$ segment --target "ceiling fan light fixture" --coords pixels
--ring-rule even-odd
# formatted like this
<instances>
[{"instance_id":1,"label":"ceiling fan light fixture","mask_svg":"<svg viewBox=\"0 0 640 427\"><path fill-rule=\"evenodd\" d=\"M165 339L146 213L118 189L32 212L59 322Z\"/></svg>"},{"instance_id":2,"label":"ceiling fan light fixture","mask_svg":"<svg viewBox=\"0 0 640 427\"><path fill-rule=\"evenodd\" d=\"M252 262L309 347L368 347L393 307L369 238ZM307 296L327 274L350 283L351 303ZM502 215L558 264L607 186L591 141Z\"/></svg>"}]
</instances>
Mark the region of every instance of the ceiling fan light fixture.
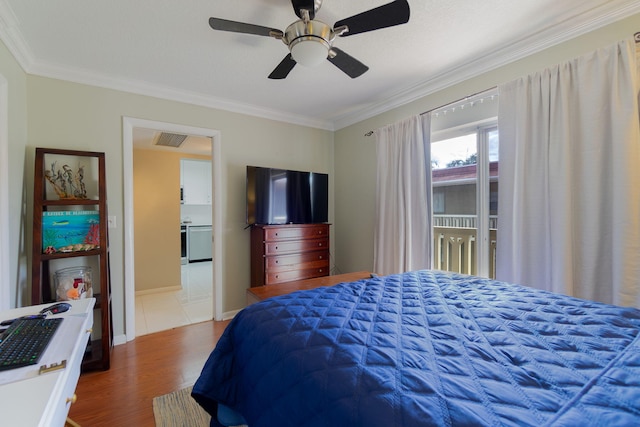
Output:
<instances>
[{"instance_id":1,"label":"ceiling fan light fixture","mask_svg":"<svg viewBox=\"0 0 640 427\"><path fill-rule=\"evenodd\" d=\"M318 65L328 58L330 46L324 39L312 36L307 36L305 37L300 37L293 41L289 46L291 54L296 63L309 67L313 67Z\"/></svg>"}]
</instances>

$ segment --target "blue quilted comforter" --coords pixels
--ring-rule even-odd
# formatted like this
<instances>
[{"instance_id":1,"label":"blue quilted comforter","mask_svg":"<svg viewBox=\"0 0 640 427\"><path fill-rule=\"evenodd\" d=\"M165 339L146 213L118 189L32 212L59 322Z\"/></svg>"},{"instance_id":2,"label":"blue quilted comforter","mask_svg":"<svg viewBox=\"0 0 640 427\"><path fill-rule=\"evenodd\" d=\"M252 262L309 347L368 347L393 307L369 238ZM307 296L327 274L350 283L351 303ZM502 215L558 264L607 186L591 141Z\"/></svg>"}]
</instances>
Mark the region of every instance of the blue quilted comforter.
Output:
<instances>
[{"instance_id":1,"label":"blue quilted comforter","mask_svg":"<svg viewBox=\"0 0 640 427\"><path fill-rule=\"evenodd\" d=\"M250 426L420 426L499 425L526 426L640 425L640 311L582 300L487 279L430 271L419 271L342 284L273 298L250 306L239 313L229 325L205 365L193 389L193 397L213 415L219 402L242 414Z\"/></svg>"}]
</instances>

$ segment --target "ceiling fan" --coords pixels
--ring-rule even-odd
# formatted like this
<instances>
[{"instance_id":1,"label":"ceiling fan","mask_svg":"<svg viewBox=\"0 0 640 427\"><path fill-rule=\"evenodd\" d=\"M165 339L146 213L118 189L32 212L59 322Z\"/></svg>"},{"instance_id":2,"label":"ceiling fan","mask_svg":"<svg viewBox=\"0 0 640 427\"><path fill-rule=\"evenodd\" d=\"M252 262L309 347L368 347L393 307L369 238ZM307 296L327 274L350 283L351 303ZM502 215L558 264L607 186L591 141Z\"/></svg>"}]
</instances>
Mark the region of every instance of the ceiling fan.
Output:
<instances>
[{"instance_id":1,"label":"ceiling fan","mask_svg":"<svg viewBox=\"0 0 640 427\"><path fill-rule=\"evenodd\" d=\"M326 59L352 78L358 77L368 70L367 66L338 48L332 45L337 36L343 37L402 24L408 22L410 13L409 5L407 0L397 0L336 22L333 27L314 19L322 4L322 0L291 0L292 5L295 13L300 19L288 26L284 32L280 30L252 24L211 17L208 24L215 30L241 33L272 37L283 41L288 48L290 52L275 68L268 77L272 79L285 79L297 63L308 66L316 66Z\"/></svg>"}]
</instances>

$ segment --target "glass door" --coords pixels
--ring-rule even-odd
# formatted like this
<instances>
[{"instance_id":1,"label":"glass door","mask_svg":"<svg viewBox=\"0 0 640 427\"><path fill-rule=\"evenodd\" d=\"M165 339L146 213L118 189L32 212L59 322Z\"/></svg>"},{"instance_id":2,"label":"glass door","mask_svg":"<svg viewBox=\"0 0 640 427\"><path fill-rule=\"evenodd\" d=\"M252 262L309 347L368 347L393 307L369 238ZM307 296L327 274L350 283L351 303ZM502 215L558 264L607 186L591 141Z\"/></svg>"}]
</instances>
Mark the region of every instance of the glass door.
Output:
<instances>
[{"instance_id":1,"label":"glass door","mask_svg":"<svg viewBox=\"0 0 640 427\"><path fill-rule=\"evenodd\" d=\"M449 271L494 278L495 274L495 250L497 243L498 142L498 132L495 126L477 128L454 137L431 142L432 189L433 196L434 268Z\"/></svg>"}]
</instances>

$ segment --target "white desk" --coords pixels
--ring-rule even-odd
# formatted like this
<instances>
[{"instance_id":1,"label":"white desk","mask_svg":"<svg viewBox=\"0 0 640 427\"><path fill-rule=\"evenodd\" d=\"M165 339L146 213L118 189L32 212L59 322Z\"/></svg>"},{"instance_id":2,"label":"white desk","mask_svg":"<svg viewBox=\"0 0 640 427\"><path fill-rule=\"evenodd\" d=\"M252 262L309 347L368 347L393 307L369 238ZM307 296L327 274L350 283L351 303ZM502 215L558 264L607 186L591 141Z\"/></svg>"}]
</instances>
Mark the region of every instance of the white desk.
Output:
<instances>
[{"instance_id":1,"label":"white desk","mask_svg":"<svg viewBox=\"0 0 640 427\"><path fill-rule=\"evenodd\" d=\"M94 298L71 301L72 307L68 312L48 317L61 317L65 318L56 332L51 342L37 365L0 372L0 418L2 425L32 427L36 426L49 427L64 426L71 404L75 399L75 389L79 378L82 359L90 336L93 323ZM43 308L52 304L45 304L36 306L26 307L0 312L0 321L37 313ZM58 363L66 359L66 368L51 371L40 375L38 372L41 365L49 366L53 363Z\"/></svg>"}]
</instances>

